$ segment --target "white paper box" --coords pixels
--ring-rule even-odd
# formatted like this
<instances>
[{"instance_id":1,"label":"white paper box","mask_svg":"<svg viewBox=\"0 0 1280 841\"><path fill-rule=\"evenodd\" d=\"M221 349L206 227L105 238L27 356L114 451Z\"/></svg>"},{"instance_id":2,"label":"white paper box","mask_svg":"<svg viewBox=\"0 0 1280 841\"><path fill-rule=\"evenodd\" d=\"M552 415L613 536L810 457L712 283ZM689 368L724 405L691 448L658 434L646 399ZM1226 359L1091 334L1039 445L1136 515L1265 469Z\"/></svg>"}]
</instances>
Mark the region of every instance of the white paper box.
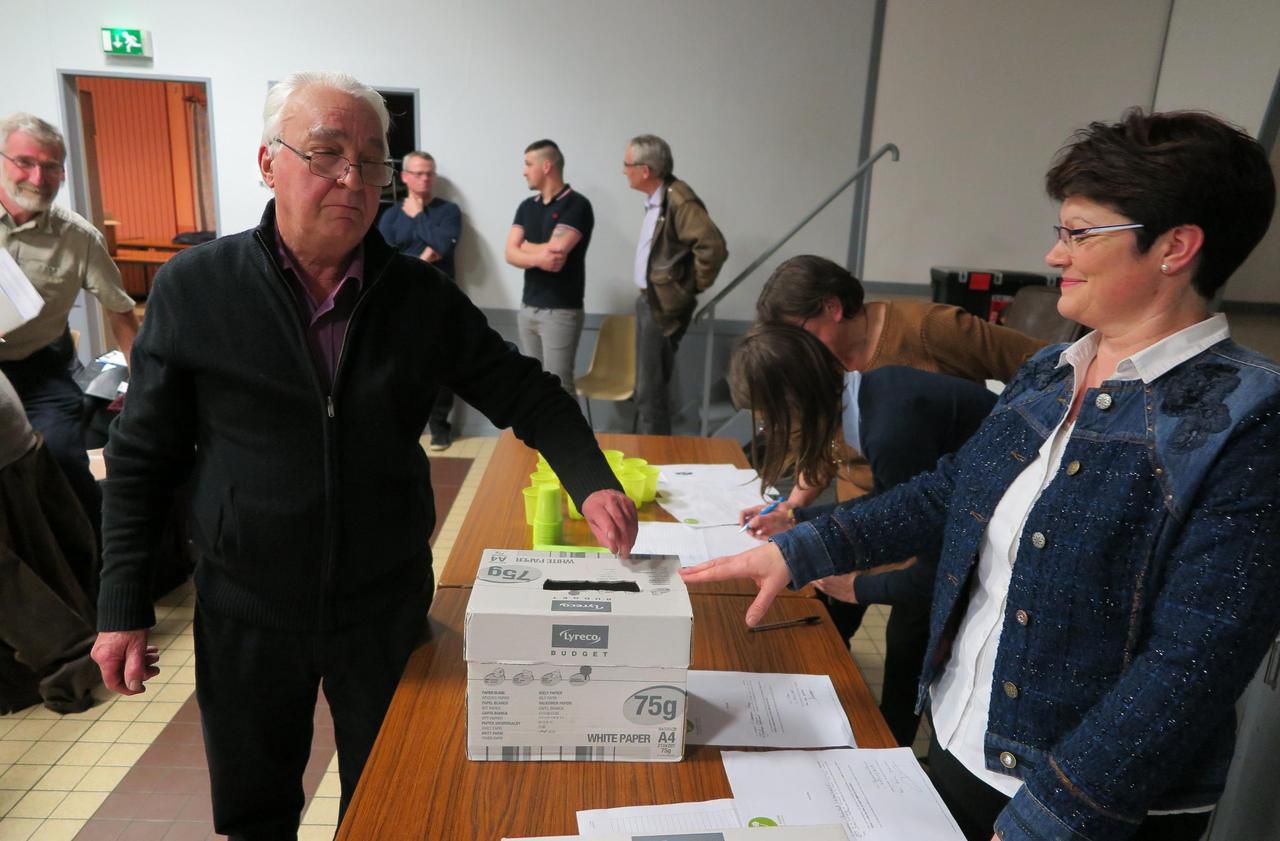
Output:
<instances>
[{"instance_id":1,"label":"white paper box","mask_svg":"<svg viewBox=\"0 0 1280 841\"><path fill-rule=\"evenodd\" d=\"M686 692L692 630L692 608L675 556L638 556L625 561L609 555L518 550L485 550L467 608L464 644L468 670L467 695L468 758L481 760L678 761L683 755L686 720Z\"/></svg>"}]
</instances>

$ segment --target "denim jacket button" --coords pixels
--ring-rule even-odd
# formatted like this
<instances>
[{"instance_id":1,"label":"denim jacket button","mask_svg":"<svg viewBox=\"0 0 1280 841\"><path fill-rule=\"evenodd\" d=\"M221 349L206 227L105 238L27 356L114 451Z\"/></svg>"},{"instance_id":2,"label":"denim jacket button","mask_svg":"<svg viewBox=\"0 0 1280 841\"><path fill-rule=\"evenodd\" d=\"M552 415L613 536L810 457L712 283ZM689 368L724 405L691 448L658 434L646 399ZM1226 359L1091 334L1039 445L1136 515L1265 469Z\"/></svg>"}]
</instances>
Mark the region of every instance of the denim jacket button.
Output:
<instances>
[{"instance_id":1,"label":"denim jacket button","mask_svg":"<svg viewBox=\"0 0 1280 841\"><path fill-rule=\"evenodd\" d=\"M1113 402L1113 400L1110 394L1104 392L1097 395L1095 399L1095 406L1100 410L1104 411L1110 408Z\"/></svg>"},{"instance_id":2,"label":"denim jacket button","mask_svg":"<svg viewBox=\"0 0 1280 841\"><path fill-rule=\"evenodd\" d=\"M1046 536L1042 533L1037 531L1032 534L1031 539L1032 545L1037 549L1042 549L1046 546L1047 542Z\"/></svg>"},{"instance_id":3,"label":"denim jacket button","mask_svg":"<svg viewBox=\"0 0 1280 841\"><path fill-rule=\"evenodd\" d=\"M1019 694L1019 688L1011 681L1004 681L1002 685L1004 691L1007 697L1011 699L1016 699Z\"/></svg>"},{"instance_id":4,"label":"denim jacket button","mask_svg":"<svg viewBox=\"0 0 1280 841\"><path fill-rule=\"evenodd\" d=\"M1068 476L1073 476L1077 474L1081 468L1081 463L1077 460L1073 460L1066 466L1066 472Z\"/></svg>"},{"instance_id":5,"label":"denim jacket button","mask_svg":"<svg viewBox=\"0 0 1280 841\"><path fill-rule=\"evenodd\" d=\"M1008 751L1000 752L999 759L1002 766L1007 769L1013 769L1017 764L1017 759L1015 755Z\"/></svg>"},{"instance_id":6,"label":"denim jacket button","mask_svg":"<svg viewBox=\"0 0 1280 841\"><path fill-rule=\"evenodd\" d=\"M1029 624L1030 618L1030 614L1025 609L1018 609L1015 613L1015 618L1018 624L1025 626Z\"/></svg>"}]
</instances>

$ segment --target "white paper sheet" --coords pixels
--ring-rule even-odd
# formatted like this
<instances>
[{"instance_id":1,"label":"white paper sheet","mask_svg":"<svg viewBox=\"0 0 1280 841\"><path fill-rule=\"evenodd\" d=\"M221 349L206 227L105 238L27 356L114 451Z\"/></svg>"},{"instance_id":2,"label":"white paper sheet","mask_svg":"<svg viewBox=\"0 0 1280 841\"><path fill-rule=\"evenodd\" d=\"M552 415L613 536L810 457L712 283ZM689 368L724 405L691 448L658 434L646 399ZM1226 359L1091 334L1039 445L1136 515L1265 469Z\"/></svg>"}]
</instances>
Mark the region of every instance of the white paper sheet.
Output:
<instances>
[{"instance_id":1,"label":"white paper sheet","mask_svg":"<svg viewBox=\"0 0 1280 841\"><path fill-rule=\"evenodd\" d=\"M741 827L745 825L739 818L731 798L703 802L641 806L578 811L577 815L579 835L584 838L621 834L690 832Z\"/></svg>"},{"instance_id":2,"label":"white paper sheet","mask_svg":"<svg viewBox=\"0 0 1280 841\"><path fill-rule=\"evenodd\" d=\"M841 749L820 751L722 752L722 759L740 817L748 823L770 821L782 827L843 822L849 841L900 841L904 839L929 839L933 841L965 841L959 829L909 748L887 749Z\"/></svg>"},{"instance_id":3,"label":"white paper sheet","mask_svg":"<svg viewBox=\"0 0 1280 841\"><path fill-rule=\"evenodd\" d=\"M656 501L679 522L696 527L737 525L740 512L745 508L765 501L760 492L758 474L753 470L718 464L686 464L682 465L662 465Z\"/></svg>"},{"instance_id":4,"label":"white paper sheet","mask_svg":"<svg viewBox=\"0 0 1280 841\"><path fill-rule=\"evenodd\" d=\"M757 546L760 542L746 533L739 533L739 526L718 526L703 528L693 528L680 523L652 522L641 522L632 554L655 554L680 556L682 566L689 566L723 555L735 554Z\"/></svg>"},{"instance_id":5,"label":"white paper sheet","mask_svg":"<svg viewBox=\"0 0 1280 841\"><path fill-rule=\"evenodd\" d=\"M721 746L755 746L781 748L855 747L854 732L828 675L788 674L689 670L688 675L688 743Z\"/></svg>"},{"instance_id":6,"label":"white paper sheet","mask_svg":"<svg viewBox=\"0 0 1280 841\"><path fill-rule=\"evenodd\" d=\"M0 248L0 334L7 332L34 318L42 310L44 303L43 299L11 255L4 248Z\"/></svg>"}]
</instances>

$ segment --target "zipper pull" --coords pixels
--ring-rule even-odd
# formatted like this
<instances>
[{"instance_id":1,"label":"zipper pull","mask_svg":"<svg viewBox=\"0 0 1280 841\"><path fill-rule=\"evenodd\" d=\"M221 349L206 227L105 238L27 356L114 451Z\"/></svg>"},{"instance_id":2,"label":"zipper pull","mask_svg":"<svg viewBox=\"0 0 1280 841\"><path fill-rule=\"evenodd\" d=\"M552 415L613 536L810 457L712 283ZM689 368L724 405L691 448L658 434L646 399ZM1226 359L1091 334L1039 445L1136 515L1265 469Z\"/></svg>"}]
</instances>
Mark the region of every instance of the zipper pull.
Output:
<instances>
[{"instance_id":1,"label":"zipper pull","mask_svg":"<svg viewBox=\"0 0 1280 841\"><path fill-rule=\"evenodd\" d=\"M332 395L328 395L326 398L327 410L328 417L332 419L335 417L335 412L333 400Z\"/></svg>"}]
</instances>

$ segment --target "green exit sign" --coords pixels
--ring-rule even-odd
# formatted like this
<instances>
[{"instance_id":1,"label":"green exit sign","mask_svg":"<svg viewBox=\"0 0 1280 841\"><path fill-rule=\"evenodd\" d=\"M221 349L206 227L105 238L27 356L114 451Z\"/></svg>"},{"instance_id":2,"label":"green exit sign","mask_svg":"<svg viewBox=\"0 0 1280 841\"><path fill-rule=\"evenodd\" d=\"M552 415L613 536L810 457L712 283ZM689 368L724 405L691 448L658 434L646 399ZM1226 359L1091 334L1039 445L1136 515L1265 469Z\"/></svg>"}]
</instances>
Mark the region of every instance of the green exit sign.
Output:
<instances>
[{"instance_id":1,"label":"green exit sign","mask_svg":"<svg viewBox=\"0 0 1280 841\"><path fill-rule=\"evenodd\" d=\"M101 42L103 53L110 55L141 57L152 57L152 49L150 32L145 30L126 28L112 28L102 27L101 32Z\"/></svg>"}]
</instances>

